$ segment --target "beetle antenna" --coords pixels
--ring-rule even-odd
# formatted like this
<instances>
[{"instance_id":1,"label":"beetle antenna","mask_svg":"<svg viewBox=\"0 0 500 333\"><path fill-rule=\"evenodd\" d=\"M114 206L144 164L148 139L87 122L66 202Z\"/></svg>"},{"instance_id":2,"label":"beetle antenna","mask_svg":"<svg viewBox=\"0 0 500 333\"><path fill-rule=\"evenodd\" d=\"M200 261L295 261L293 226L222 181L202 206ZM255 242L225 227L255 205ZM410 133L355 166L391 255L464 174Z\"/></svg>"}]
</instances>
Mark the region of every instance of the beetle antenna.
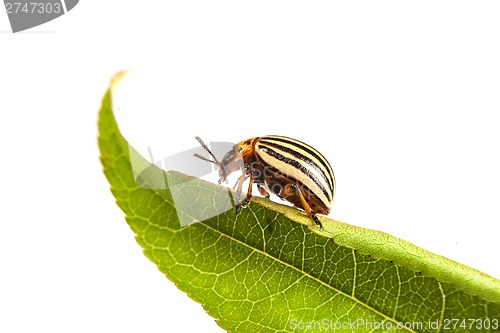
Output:
<instances>
[{"instance_id":1,"label":"beetle antenna","mask_svg":"<svg viewBox=\"0 0 500 333\"><path fill-rule=\"evenodd\" d=\"M210 154L213 159L213 160L208 159L200 155L195 153L194 156L201 159L206 161L211 162L217 165L220 165L220 163L214 155L200 137L196 136L195 138L206 151Z\"/></svg>"},{"instance_id":2,"label":"beetle antenna","mask_svg":"<svg viewBox=\"0 0 500 333\"><path fill-rule=\"evenodd\" d=\"M214 161L206 158L196 153L192 155L202 160L216 164L218 163Z\"/></svg>"},{"instance_id":3,"label":"beetle antenna","mask_svg":"<svg viewBox=\"0 0 500 333\"><path fill-rule=\"evenodd\" d=\"M196 136L195 138L206 151L210 154L213 159L213 160L208 159L196 153L192 155L196 157L205 161L211 162L220 167L223 174L223 178L219 179L219 185L222 181L222 180L227 178L227 174L226 174L224 166L219 162L215 156L207 146L202 140L200 137Z\"/></svg>"}]
</instances>

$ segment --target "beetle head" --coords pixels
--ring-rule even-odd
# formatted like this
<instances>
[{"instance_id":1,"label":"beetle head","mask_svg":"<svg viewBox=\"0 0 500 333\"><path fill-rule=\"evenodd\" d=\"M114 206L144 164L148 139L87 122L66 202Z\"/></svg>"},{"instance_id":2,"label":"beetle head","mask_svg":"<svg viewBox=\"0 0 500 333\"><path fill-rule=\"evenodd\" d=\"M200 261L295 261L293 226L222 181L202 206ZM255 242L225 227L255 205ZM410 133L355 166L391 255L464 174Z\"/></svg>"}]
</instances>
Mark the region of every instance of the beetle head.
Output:
<instances>
[{"instance_id":1,"label":"beetle head","mask_svg":"<svg viewBox=\"0 0 500 333\"><path fill-rule=\"evenodd\" d=\"M222 161L220 166L221 168L219 174L220 178L219 183L225 180L228 175L235 171L240 170L244 170L245 165L249 164L253 161L254 157L254 149L253 144L257 138L252 138L240 142L233 147L224 157Z\"/></svg>"},{"instance_id":2,"label":"beetle head","mask_svg":"<svg viewBox=\"0 0 500 333\"><path fill-rule=\"evenodd\" d=\"M226 154L222 160L220 164L219 177L219 184L224 181L225 181L227 177L233 172L244 168L243 156L241 152L242 152L242 147L237 144L228 152Z\"/></svg>"},{"instance_id":3,"label":"beetle head","mask_svg":"<svg viewBox=\"0 0 500 333\"><path fill-rule=\"evenodd\" d=\"M195 137L198 141L207 152L212 156L213 160L207 159L197 154L194 155L199 158L213 163L220 167L219 174L219 184L226 180L227 177L233 172L239 170L244 170L245 164L249 164L250 159L253 155L253 143L256 138L245 140L233 146L233 147L224 157L220 163L213 154L203 142L199 137Z\"/></svg>"}]
</instances>

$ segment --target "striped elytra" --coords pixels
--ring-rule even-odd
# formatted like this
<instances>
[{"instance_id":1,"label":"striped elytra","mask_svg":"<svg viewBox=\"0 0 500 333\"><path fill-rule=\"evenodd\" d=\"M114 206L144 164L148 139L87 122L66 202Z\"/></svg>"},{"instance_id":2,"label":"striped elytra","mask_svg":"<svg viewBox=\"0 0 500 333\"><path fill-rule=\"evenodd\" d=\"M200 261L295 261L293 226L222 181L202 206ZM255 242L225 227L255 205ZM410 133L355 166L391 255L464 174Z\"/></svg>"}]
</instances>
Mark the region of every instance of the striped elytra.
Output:
<instances>
[{"instance_id":1,"label":"striped elytra","mask_svg":"<svg viewBox=\"0 0 500 333\"><path fill-rule=\"evenodd\" d=\"M284 200L291 202L294 206L305 210L318 226L323 227L316 214L329 214L331 209L335 192L335 179L331 166L324 156L311 146L292 138L281 136L264 136L247 139L236 144L224 157L220 163L201 140L197 137L200 143L210 154L215 161L208 160L220 166L219 177L219 183L225 180L229 174L240 169L242 173L236 184L237 188L236 212L248 204L252 196L252 185L256 183L261 195L268 197L270 192L275 194ZM245 199L240 202L239 198L241 194L243 182L250 177L248 192ZM206 159L198 155L199 158Z\"/></svg>"}]
</instances>

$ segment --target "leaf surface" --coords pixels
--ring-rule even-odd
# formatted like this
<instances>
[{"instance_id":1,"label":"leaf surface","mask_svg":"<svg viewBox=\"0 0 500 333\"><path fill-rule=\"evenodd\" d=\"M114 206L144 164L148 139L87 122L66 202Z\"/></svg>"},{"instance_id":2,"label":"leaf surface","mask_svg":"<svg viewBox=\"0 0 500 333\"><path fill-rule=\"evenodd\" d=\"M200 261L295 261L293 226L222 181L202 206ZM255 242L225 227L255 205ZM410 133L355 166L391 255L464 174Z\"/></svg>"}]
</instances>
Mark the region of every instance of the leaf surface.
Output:
<instances>
[{"instance_id":1,"label":"leaf surface","mask_svg":"<svg viewBox=\"0 0 500 333\"><path fill-rule=\"evenodd\" d=\"M133 149L121 135L113 115L111 86L104 97L99 116L99 144L104 171L116 199L146 256L174 283L196 301L226 330L232 332L282 332L299 331L316 332L332 330L350 332L406 331L410 332L471 331L492 332L499 331L500 307L500 281L473 269L422 249L385 233L357 227L321 217L325 229L320 231L302 211L257 197L237 216L228 204L228 189L175 172L165 172L150 164ZM206 209L207 214L226 206L224 213L182 228L178 220L195 220L193 210Z\"/></svg>"}]
</instances>

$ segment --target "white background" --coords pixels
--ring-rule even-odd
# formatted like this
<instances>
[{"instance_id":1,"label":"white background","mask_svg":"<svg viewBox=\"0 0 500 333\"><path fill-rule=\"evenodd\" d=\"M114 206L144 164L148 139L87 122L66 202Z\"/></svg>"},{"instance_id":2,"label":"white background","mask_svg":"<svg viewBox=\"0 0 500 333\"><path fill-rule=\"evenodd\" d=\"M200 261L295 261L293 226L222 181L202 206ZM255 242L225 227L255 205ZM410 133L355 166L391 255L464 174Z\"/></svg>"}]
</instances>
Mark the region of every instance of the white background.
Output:
<instances>
[{"instance_id":1,"label":"white background","mask_svg":"<svg viewBox=\"0 0 500 333\"><path fill-rule=\"evenodd\" d=\"M0 332L222 332L213 319L168 280L143 255L110 192L98 158L96 120L101 99L112 74L121 69L131 70L121 86L116 116L126 138L145 155L149 146L159 158L196 146L195 134L209 141L235 141L266 134L288 135L313 145L331 161L337 180L337 197L330 217L355 225L386 232L500 278L498 228L500 221L499 99L500 78L500 6L499 2L425 1L408 3L399 1L302 2L294 1L127 1L83 1L65 16L23 33L11 34L6 13L0 13L0 140L1 155L0 274Z\"/></svg>"}]
</instances>

